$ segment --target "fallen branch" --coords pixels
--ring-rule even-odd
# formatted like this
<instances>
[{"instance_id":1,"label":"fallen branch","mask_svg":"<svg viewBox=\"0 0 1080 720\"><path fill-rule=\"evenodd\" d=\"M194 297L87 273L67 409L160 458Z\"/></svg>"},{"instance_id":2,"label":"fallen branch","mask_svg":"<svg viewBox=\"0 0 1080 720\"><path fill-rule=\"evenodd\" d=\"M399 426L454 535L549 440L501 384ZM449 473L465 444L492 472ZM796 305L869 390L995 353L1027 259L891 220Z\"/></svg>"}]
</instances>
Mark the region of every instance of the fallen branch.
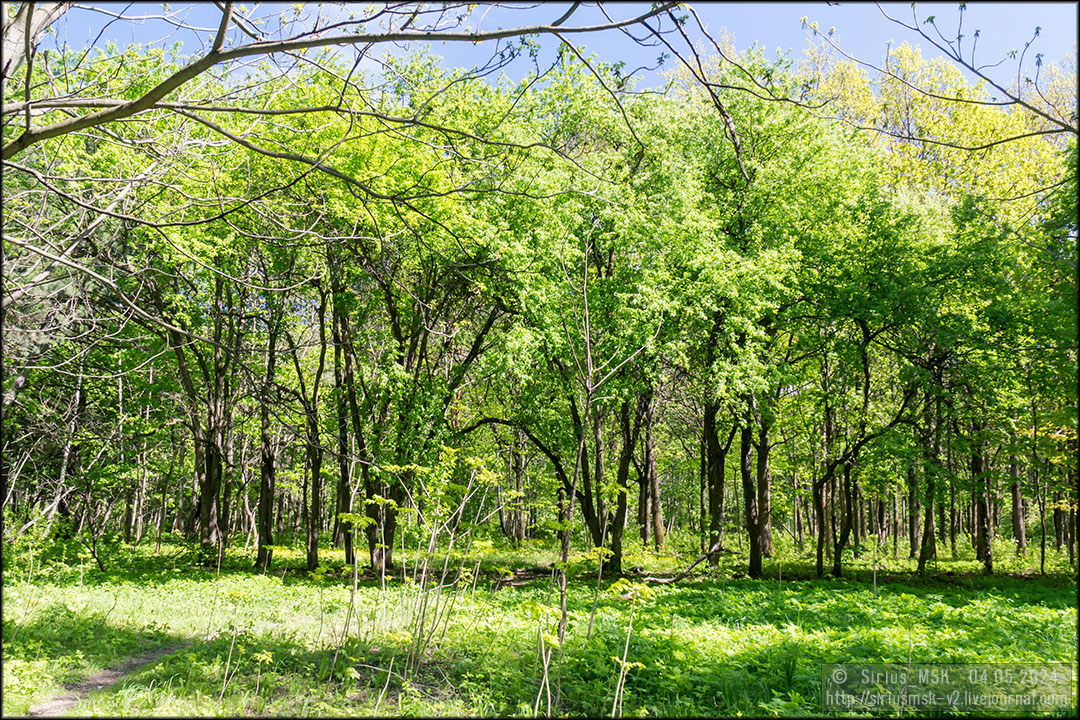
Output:
<instances>
[{"instance_id":1,"label":"fallen branch","mask_svg":"<svg viewBox=\"0 0 1080 720\"><path fill-rule=\"evenodd\" d=\"M674 577L670 578L658 578L650 576L644 576L640 579L644 581L649 581L662 584L668 584L676 582L687 576L691 571L696 566L711 555L717 554L723 552L730 554L738 555L739 553L719 547L721 546L719 540L714 546L700 556L686 568Z\"/></svg>"}]
</instances>

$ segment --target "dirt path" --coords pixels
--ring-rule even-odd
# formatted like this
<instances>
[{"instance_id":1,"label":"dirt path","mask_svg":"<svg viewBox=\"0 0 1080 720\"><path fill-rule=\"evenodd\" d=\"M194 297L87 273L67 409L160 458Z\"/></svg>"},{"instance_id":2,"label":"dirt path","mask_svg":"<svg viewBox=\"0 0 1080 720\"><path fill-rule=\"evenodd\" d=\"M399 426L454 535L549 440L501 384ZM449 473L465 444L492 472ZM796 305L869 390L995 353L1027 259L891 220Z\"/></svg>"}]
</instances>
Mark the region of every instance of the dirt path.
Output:
<instances>
[{"instance_id":1,"label":"dirt path","mask_svg":"<svg viewBox=\"0 0 1080 720\"><path fill-rule=\"evenodd\" d=\"M111 687L124 677L138 669L190 644L189 641L159 648L131 658L116 668L104 670L76 684L66 686L70 692L59 695L31 707L28 712L28 716L59 716L67 714L79 701L92 691Z\"/></svg>"}]
</instances>

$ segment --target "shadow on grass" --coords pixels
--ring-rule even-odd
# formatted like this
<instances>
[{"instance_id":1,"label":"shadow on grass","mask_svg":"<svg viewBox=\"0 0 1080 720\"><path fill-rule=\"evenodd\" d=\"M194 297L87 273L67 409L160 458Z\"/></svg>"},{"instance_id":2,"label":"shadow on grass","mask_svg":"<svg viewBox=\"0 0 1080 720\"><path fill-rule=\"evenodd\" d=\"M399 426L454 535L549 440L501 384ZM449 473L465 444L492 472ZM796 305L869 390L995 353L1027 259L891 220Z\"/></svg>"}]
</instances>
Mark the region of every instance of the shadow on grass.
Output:
<instances>
[{"instance_id":1,"label":"shadow on grass","mask_svg":"<svg viewBox=\"0 0 1080 720\"><path fill-rule=\"evenodd\" d=\"M339 647L310 648L289 633L222 632L207 638L193 639L155 629L117 626L105 612L80 612L59 601L38 609L29 622L9 621L3 622L3 662L44 663L47 670L23 681L39 686L38 692L27 686L20 702L5 709L13 714L25 714L33 704L53 704L52 694L72 695L59 689L43 697L41 690L60 684L80 695L80 707L87 703L92 714L117 715L157 714L172 707L184 715L190 710L212 711L224 707L235 712L247 708L243 703L258 691L265 700L274 701L275 714L295 714L292 703L299 694L322 702L343 703L346 692L380 690L386 681L386 673L377 669L389 661L388 652L375 653L352 637ZM175 650L140 665L130 664L132 660L175 645ZM228 668L227 705L216 704ZM104 687L92 689L94 679L109 675ZM64 704L65 711L74 702L74 698ZM104 674L98 670L119 670Z\"/></svg>"},{"instance_id":2,"label":"shadow on grass","mask_svg":"<svg viewBox=\"0 0 1080 720\"><path fill-rule=\"evenodd\" d=\"M93 613L74 611L65 604L58 602L38 610L31 621L6 620L3 624L3 644L5 660L47 660L56 674L54 678L57 682L68 684L82 680L92 668L108 668L121 664L128 658L140 653L183 642L185 638L151 627L138 629L119 626L109 622L107 613Z\"/></svg>"},{"instance_id":3,"label":"shadow on grass","mask_svg":"<svg viewBox=\"0 0 1080 720\"><path fill-rule=\"evenodd\" d=\"M402 689L401 679L396 674L386 679L390 653L378 651L350 636L342 644L313 649L286 634L241 632L223 633L207 639L197 639L186 648L129 675L112 688L95 694L91 699L94 714L129 715L147 712L175 714L292 715L302 714L301 703L310 712L341 712L369 699L373 703L385 686L391 696Z\"/></svg>"}]
</instances>

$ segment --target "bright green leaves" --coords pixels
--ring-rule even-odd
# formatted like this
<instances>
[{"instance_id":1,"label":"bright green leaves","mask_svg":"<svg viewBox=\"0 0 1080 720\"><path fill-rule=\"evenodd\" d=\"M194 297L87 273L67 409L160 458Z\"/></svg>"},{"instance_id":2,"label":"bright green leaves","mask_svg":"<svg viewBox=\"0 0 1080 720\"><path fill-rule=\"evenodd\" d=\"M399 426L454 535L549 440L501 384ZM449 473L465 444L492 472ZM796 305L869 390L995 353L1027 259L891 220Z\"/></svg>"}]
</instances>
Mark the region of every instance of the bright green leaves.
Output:
<instances>
[{"instance_id":1,"label":"bright green leaves","mask_svg":"<svg viewBox=\"0 0 1080 720\"><path fill-rule=\"evenodd\" d=\"M356 513L346 512L342 512L337 515L339 520L351 529L356 529L363 530L375 522L373 518Z\"/></svg>"},{"instance_id":2,"label":"bright green leaves","mask_svg":"<svg viewBox=\"0 0 1080 720\"><path fill-rule=\"evenodd\" d=\"M610 585L607 590L608 594L615 597L626 600L640 600L645 601L652 600L656 594L654 589L645 584L631 581L623 576Z\"/></svg>"}]
</instances>

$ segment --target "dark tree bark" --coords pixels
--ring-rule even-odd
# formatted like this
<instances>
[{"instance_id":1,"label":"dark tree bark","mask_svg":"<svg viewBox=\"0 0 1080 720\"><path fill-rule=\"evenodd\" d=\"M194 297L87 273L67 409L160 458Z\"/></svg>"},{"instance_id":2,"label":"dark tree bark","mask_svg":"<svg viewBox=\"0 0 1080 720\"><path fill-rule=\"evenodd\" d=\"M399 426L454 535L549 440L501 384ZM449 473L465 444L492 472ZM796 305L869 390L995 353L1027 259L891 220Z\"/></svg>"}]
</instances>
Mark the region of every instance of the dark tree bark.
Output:
<instances>
[{"instance_id":1,"label":"dark tree bark","mask_svg":"<svg viewBox=\"0 0 1080 720\"><path fill-rule=\"evenodd\" d=\"M985 574L993 574L993 556L989 506L991 488L989 473L986 472L981 439L982 426L981 421L975 420L972 427L972 448L970 456L970 465L975 497L976 529L976 556L983 561Z\"/></svg>"},{"instance_id":2,"label":"dark tree bark","mask_svg":"<svg viewBox=\"0 0 1080 720\"><path fill-rule=\"evenodd\" d=\"M898 493L894 492L892 496L890 526L892 532L893 550L893 558L899 558L899 540L901 530L899 508L899 500Z\"/></svg>"},{"instance_id":3,"label":"dark tree bark","mask_svg":"<svg viewBox=\"0 0 1080 720\"><path fill-rule=\"evenodd\" d=\"M908 498L908 528L910 549L909 558L916 558L920 547L918 486L916 470L913 462L909 466L907 472Z\"/></svg>"},{"instance_id":4,"label":"dark tree bark","mask_svg":"<svg viewBox=\"0 0 1080 720\"><path fill-rule=\"evenodd\" d=\"M1052 519L1054 530L1054 537L1055 549L1060 552L1062 546L1065 542L1065 514L1061 506L1061 491L1055 490L1052 496L1053 510Z\"/></svg>"},{"instance_id":5,"label":"dark tree bark","mask_svg":"<svg viewBox=\"0 0 1080 720\"><path fill-rule=\"evenodd\" d=\"M643 481L647 489L649 503L649 521L654 547L657 552L663 551L665 542L665 530L659 490L659 480L656 463L655 438L653 432L654 422L655 394L650 390L644 409L643 420L645 433Z\"/></svg>"},{"instance_id":6,"label":"dark tree bark","mask_svg":"<svg viewBox=\"0 0 1080 720\"><path fill-rule=\"evenodd\" d=\"M793 496L793 517L794 529L798 546L801 552L804 544L804 527L803 512L801 511L802 501L799 495L800 486L798 472L793 470L792 474Z\"/></svg>"},{"instance_id":7,"label":"dark tree bark","mask_svg":"<svg viewBox=\"0 0 1080 720\"><path fill-rule=\"evenodd\" d=\"M257 506L257 532L258 540L256 568L264 572L270 569L274 542L273 531L273 513L275 474L275 454L271 435L270 406L276 363L276 345L279 328L279 324L273 309L273 301L268 296L268 335L267 354L259 396L260 430L260 482Z\"/></svg>"},{"instance_id":8,"label":"dark tree bark","mask_svg":"<svg viewBox=\"0 0 1080 720\"><path fill-rule=\"evenodd\" d=\"M172 449L168 471L162 481L160 507L156 525L155 555L160 555L161 537L164 532L168 510L167 505L168 494L175 470L178 455L182 466L183 460L182 451L183 445L175 441L175 433L170 433L170 445Z\"/></svg>"},{"instance_id":9,"label":"dark tree bark","mask_svg":"<svg viewBox=\"0 0 1080 720\"><path fill-rule=\"evenodd\" d=\"M758 528L761 553L763 557L771 557L773 550L773 545L771 529L771 473L769 459L771 447L770 443L771 415L766 407L762 406L760 410L760 422L758 430L758 441L756 446L757 502Z\"/></svg>"},{"instance_id":10,"label":"dark tree bark","mask_svg":"<svg viewBox=\"0 0 1080 720\"><path fill-rule=\"evenodd\" d=\"M338 316L338 327L341 337L343 356L342 378L349 418L356 447L357 458L360 468L360 477L366 498L370 499L379 489L370 473L372 459L368 449L357 396L354 369L355 349L352 338L351 324L347 315L341 312ZM380 535L385 535L385 528L381 534L373 527L368 527L364 530L369 552L369 558L372 568L381 573L387 569L392 561L392 548L387 548L388 552L384 553L382 548L378 548ZM372 504L365 504L365 513L377 523L381 522L384 516L383 506ZM352 535L354 528L346 528L346 534ZM356 561L354 547L353 552L353 563Z\"/></svg>"},{"instance_id":11,"label":"dark tree bark","mask_svg":"<svg viewBox=\"0 0 1080 720\"><path fill-rule=\"evenodd\" d=\"M885 501L879 498L876 502L877 530L877 537L879 545L885 544L888 537L889 526L887 524L886 509L886 505Z\"/></svg>"},{"instance_id":12,"label":"dark tree bark","mask_svg":"<svg viewBox=\"0 0 1080 720\"><path fill-rule=\"evenodd\" d=\"M1012 532L1016 547L1017 554L1022 555L1027 547L1026 526L1026 521L1023 504L1020 465L1015 457L1010 460L1010 474L1013 480L1010 485L1011 505Z\"/></svg>"},{"instance_id":13,"label":"dark tree bark","mask_svg":"<svg viewBox=\"0 0 1080 720\"><path fill-rule=\"evenodd\" d=\"M754 471L752 455L752 428L750 422L752 411L752 399L744 398L747 406L743 425L740 429L740 474L743 492L744 512L744 520L748 538L749 554L748 576L757 579L762 573L762 550L756 487L754 481Z\"/></svg>"},{"instance_id":14,"label":"dark tree bark","mask_svg":"<svg viewBox=\"0 0 1080 720\"><path fill-rule=\"evenodd\" d=\"M236 484L234 480L235 473L225 471L225 469L243 467L246 453L246 438L242 444L240 465L238 467L235 461L235 430L230 421L230 429L227 436L224 455L225 461L223 465L223 481L221 503L221 513L219 523L220 541L223 546L227 547L233 524L233 517L235 513L235 508L232 502L233 489Z\"/></svg>"},{"instance_id":15,"label":"dark tree bark","mask_svg":"<svg viewBox=\"0 0 1080 720\"><path fill-rule=\"evenodd\" d=\"M1076 566L1076 554L1077 550L1076 543L1076 508L1075 504L1068 514L1068 541L1067 545L1069 554L1070 565Z\"/></svg>"},{"instance_id":16,"label":"dark tree bark","mask_svg":"<svg viewBox=\"0 0 1080 720\"><path fill-rule=\"evenodd\" d=\"M832 572L834 577L841 577L843 552L847 545L853 525L854 501L851 474L851 463L844 463L842 475L842 485L840 501L840 525L835 542L833 557L833 568Z\"/></svg>"},{"instance_id":17,"label":"dark tree bark","mask_svg":"<svg viewBox=\"0 0 1080 720\"><path fill-rule=\"evenodd\" d=\"M921 440L923 447L923 470L925 489L925 511L921 545L918 560L917 572L924 573L928 560L937 558L937 551L935 539L935 487L938 463L940 435L938 429L940 422L940 400L938 400L938 418L936 423L928 392L924 396L924 425Z\"/></svg>"},{"instance_id":18,"label":"dark tree bark","mask_svg":"<svg viewBox=\"0 0 1080 720\"><path fill-rule=\"evenodd\" d=\"M948 540L948 524L946 518L946 513L941 480L935 480L936 491L935 504L937 513L936 526L938 537L938 541L943 547Z\"/></svg>"},{"instance_id":19,"label":"dark tree bark","mask_svg":"<svg viewBox=\"0 0 1080 720\"><path fill-rule=\"evenodd\" d=\"M600 490L598 481L594 483L593 470L600 470L600 466L591 464L589 460L588 442L582 445L580 469L581 484L576 493L582 513L586 528L595 548L603 545L603 529L601 525L602 515L597 513L598 498L594 498L594 484L598 495ZM580 438L585 438L586 429L583 424L582 417L578 410L576 400L571 397L568 402L576 434ZM595 412L597 408L592 408L590 412ZM598 462L602 462L602 457Z\"/></svg>"},{"instance_id":20,"label":"dark tree bark","mask_svg":"<svg viewBox=\"0 0 1080 720\"><path fill-rule=\"evenodd\" d=\"M595 408L593 419L593 486L595 490L595 501L597 522L600 527L600 541L593 547L602 547L605 541L608 530L608 513L605 500L603 486L605 456L604 449L604 438L603 427L606 413L601 412L599 408Z\"/></svg>"},{"instance_id":21,"label":"dark tree bark","mask_svg":"<svg viewBox=\"0 0 1080 720\"><path fill-rule=\"evenodd\" d=\"M651 497L646 474L639 465L638 467L638 492L637 515L640 537L644 546L648 545L651 539Z\"/></svg>"},{"instance_id":22,"label":"dark tree bark","mask_svg":"<svg viewBox=\"0 0 1080 720\"><path fill-rule=\"evenodd\" d=\"M852 516L852 543L857 554L865 537L865 516L863 499L860 487L857 478L852 480L852 497L853 509Z\"/></svg>"},{"instance_id":23,"label":"dark tree bark","mask_svg":"<svg viewBox=\"0 0 1080 720\"><path fill-rule=\"evenodd\" d=\"M340 514L352 512L352 492L350 452L348 429L347 391L344 380L343 358L347 355L344 347L342 325L348 321L341 304L342 292L337 270L331 274L334 300L332 308L332 338L334 345L334 370L337 425L338 467L338 482L336 488L335 515L333 526L333 543L344 547L345 561L349 566L355 562L351 524L341 522Z\"/></svg>"},{"instance_id":24,"label":"dark tree bark","mask_svg":"<svg viewBox=\"0 0 1080 720\"><path fill-rule=\"evenodd\" d=\"M310 503L307 516L306 539L307 552L306 557L307 570L317 569L319 561L318 550L319 529L322 512L322 449L316 424L315 430L309 426L306 438L307 462L310 473Z\"/></svg>"},{"instance_id":25,"label":"dark tree bark","mask_svg":"<svg viewBox=\"0 0 1080 720\"><path fill-rule=\"evenodd\" d=\"M716 419L719 411L718 403L706 403L704 413L703 441L706 462L705 471L707 486L708 541L709 563L715 568L718 564L722 542L726 457L738 427L733 422L725 442L720 443Z\"/></svg>"},{"instance_id":26,"label":"dark tree bark","mask_svg":"<svg viewBox=\"0 0 1080 720\"><path fill-rule=\"evenodd\" d=\"M619 411L619 421L622 440L622 446L619 457L616 480L619 488L615 514L611 524L611 548L612 554L608 564L611 573L621 575L623 554L622 547L623 535L626 521L629 487L629 471L641 427L641 418L640 405L631 424L629 401L624 400Z\"/></svg>"},{"instance_id":27,"label":"dark tree bark","mask_svg":"<svg viewBox=\"0 0 1080 720\"><path fill-rule=\"evenodd\" d=\"M823 576L824 564L826 514L827 510L824 497L825 489L834 483L838 467L855 464L862 447L901 423L908 422L908 406L915 393L914 386L909 385L905 390L900 406L889 423L867 432L865 426L861 426L857 435L849 440L841 451L837 452L833 449L834 441L833 437L832 410L826 405L825 413L825 447L828 458L820 475L812 482L812 492L819 535L817 541L816 570L819 577ZM846 541L841 528L832 545L842 551L842 540ZM894 555L896 550L894 538Z\"/></svg>"},{"instance_id":28,"label":"dark tree bark","mask_svg":"<svg viewBox=\"0 0 1080 720\"><path fill-rule=\"evenodd\" d=\"M956 543L959 530L959 512L957 504L957 490L955 480L950 480L950 512L949 539L951 555L954 559L957 557L957 550Z\"/></svg>"}]
</instances>

